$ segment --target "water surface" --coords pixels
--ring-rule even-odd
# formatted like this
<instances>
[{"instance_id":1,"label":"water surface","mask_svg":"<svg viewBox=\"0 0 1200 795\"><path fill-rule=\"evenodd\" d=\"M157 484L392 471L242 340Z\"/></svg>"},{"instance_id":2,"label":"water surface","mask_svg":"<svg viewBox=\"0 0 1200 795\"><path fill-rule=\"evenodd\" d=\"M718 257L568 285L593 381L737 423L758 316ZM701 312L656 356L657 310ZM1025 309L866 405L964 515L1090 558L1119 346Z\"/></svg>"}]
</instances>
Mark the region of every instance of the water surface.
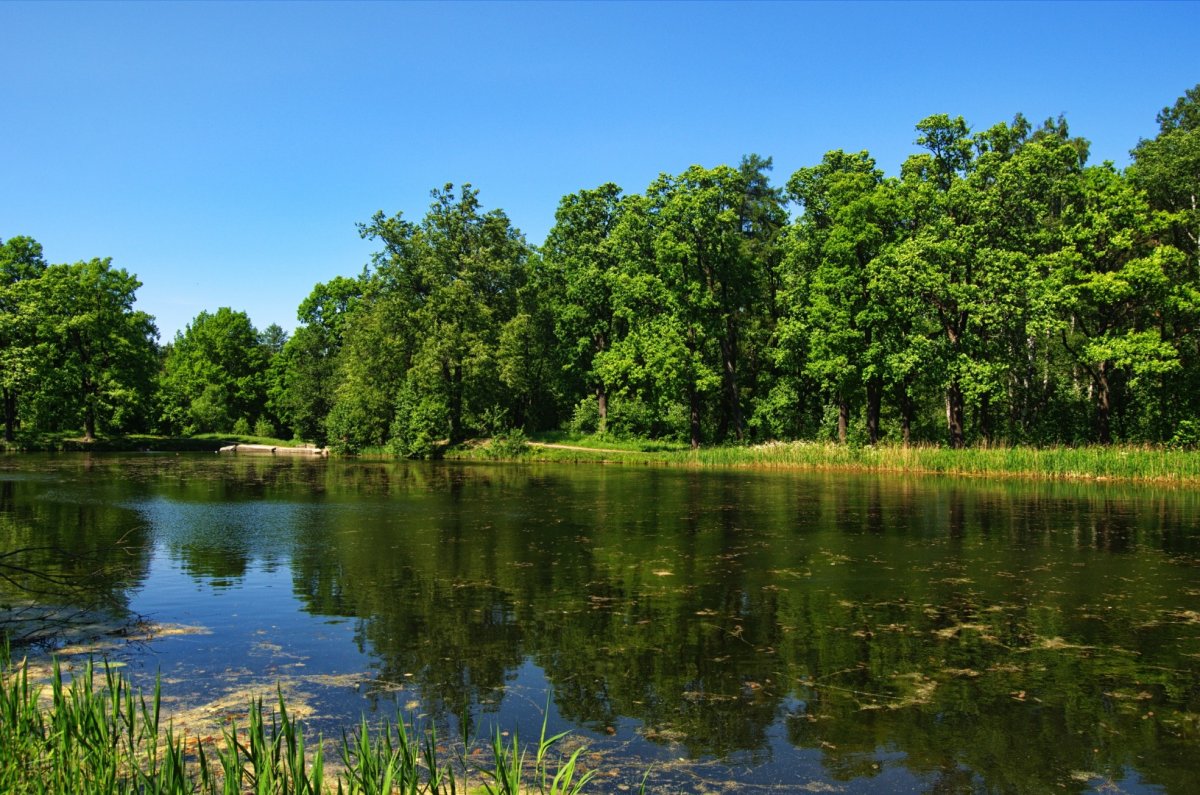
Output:
<instances>
[{"instance_id":1,"label":"water surface","mask_svg":"<svg viewBox=\"0 0 1200 795\"><path fill-rule=\"evenodd\" d=\"M8 560L90 582L70 607L204 629L127 646L115 653L144 682L160 673L181 708L237 700L248 686L281 680L315 729L336 738L345 724L403 711L453 737L484 737L496 728L534 738L548 707L550 730L571 729L604 774L595 792L635 787L648 767L656 791L1193 792L1200 766L1200 495L1187 491L831 474L698 471L638 467L421 464L206 456L16 456L0 459L0 551L30 549ZM0 584L0 604L21 604L21 595Z\"/></svg>"}]
</instances>

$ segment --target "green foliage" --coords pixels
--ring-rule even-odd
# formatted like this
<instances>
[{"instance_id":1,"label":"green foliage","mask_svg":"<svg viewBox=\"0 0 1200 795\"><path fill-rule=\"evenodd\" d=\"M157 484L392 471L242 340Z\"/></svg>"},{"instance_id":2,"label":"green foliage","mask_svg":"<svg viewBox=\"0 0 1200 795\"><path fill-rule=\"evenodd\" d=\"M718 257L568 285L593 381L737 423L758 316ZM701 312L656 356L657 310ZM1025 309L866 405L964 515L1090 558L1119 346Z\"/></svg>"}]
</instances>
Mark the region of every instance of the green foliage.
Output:
<instances>
[{"instance_id":1,"label":"green foliage","mask_svg":"<svg viewBox=\"0 0 1200 795\"><path fill-rule=\"evenodd\" d=\"M1169 448L1194 450L1200 447L1200 420L1182 420L1177 427L1169 442Z\"/></svg>"},{"instance_id":2,"label":"green foliage","mask_svg":"<svg viewBox=\"0 0 1200 795\"><path fill-rule=\"evenodd\" d=\"M160 385L163 429L189 434L232 430L239 420L247 424L240 432L249 433L248 418L261 416L266 404L267 371L271 354L269 347L264 345L246 313L223 307L213 313L201 312L184 331L178 332L165 357Z\"/></svg>"},{"instance_id":3,"label":"green foliage","mask_svg":"<svg viewBox=\"0 0 1200 795\"><path fill-rule=\"evenodd\" d=\"M157 332L150 316L133 308L140 282L122 269L113 269L110 259L95 259L73 265L49 265L37 282L39 379L40 388L28 405L35 425L47 429L83 426L85 438L94 439L98 428L120 431L136 430L148 411L156 362L154 342Z\"/></svg>"},{"instance_id":4,"label":"green foliage","mask_svg":"<svg viewBox=\"0 0 1200 795\"><path fill-rule=\"evenodd\" d=\"M889 179L868 152L832 151L787 179L786 195L800 212L791 220L783 189L770 185L771 160L751 153L734 166L692 166L628 195L612 182L563 197L542 251L533 250L501 210L484 211L471 185L442 187L419 223L377 212L359 233L381 247L361 276L319 283L297 309L300 327L290 336L277 325L258 333L243 312L202 313L162 351L157 389L152 389L155 332L150 318L131 309L137 280L105 261L46 266L38 243L20 236L0 245L0 384L7 440L30 429L140 430L154 414L166 432L228 431L241 421L347 451L384 448L416 458L511 426L702 442L834 437L841 441L971 444L1169 441L1182 423L1200 417L1200 111L1198 86L1159 113L1159 134L1137 144L1129 171L1087 164L1089 145L1059 116L1035 126L1022 116L975 131L962 117L934 114L916 124L916 153Z\"/></svg>"},{"instance_id":5,"label":"green foliage","mask_svg":"<svg viewBox=\"0 0 1200 795\"><path fill-rule=\"evenodd\" d=\"M596 395L588 395L578 402L572 412L571 420L567 423L567 429L575 434L590 434L597 433L600 429L600 417L598 401Z\"/></svg>"},{"instance_id":6,"label":"green foliage","mask_svg":"<svg viewBox=\"0 0 1200 795\"><path fill-rule=\"evenodd\" d=\"M363 719L351 734L343 733L340 749L342 768L327 772L321 739L307 747L303 725L290 715L280 690L275 713L266 716L261 699L251 700L244 729L233 720L218 742L197 737L191 742L166 720L160 682L149 699L133 690L125 678L110 666L98 673L91 663L68 683L56 662L50 683L51 701L46 705L24 662L13 664L6 645L0 649L0 791L17 795L40 795L76 793L92 795L174 794L252 792L262 795L380 795L399 791L408 795L454 793L471 773L448 760L435 731L412 726L399 719L374 729ZM482 768L488 792L576 795L597 773L581 769L582 746L554 763L550 751L567 733L546 737L545 722L530 770L523 765L527 752L515 737L506 745L497 730L493 743L493 768Z\"/></svg>"},{"instance_id":7,"label":"green foliage","mask_svg":"<svg viewBox=\"0 0 1200 795\"><path fill-rule=\"evenodd\" d=\"M253 435L257 437L267 437L271 438L275 437L277 433L276 429L269 419L264 416L258 418L255 423L253 429Z\"/></svg>"},{"instance_id":8,"label":"green foliage","mask_svg":"<svg viewBox=\"0 0 1200 795\"><path fill-rule=\"evenodd\" d=\"M449 425L449 411L446 401L436 394L423 393L416 385L406 381L398 397L388 447L395 453L408 458L431 458L447 441Z\"/></svg>"},{"instance_id":9,"label":"green foliage","mask_svg":"<svg viewBox=\"0 0 1200 795\"><path fill-rule=\"evenodd\" d=\"M530 453L527 436L521 429L517 428L506 431L501 434L493 436L487 447L488 456L495 459L507 460L516 459L526 456Z\"/></svg>"}]
</instances>

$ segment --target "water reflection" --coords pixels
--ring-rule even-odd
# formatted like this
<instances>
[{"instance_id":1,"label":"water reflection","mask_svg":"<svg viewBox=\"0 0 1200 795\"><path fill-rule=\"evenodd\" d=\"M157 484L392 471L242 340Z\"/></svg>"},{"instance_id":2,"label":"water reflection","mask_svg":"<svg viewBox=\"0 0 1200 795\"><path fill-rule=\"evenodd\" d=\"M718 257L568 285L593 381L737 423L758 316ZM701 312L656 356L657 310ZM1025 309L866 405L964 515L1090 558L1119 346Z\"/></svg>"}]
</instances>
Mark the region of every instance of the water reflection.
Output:
<instances>
[{"instance_id":1,"label":"water reflection","mask_svg":"<svg viewBox=\"0 0 1200 795\"><path fill-rule=\"evenodd\" d=\"M99 460L86 472L60 461L46 466L54 481L10 481L0 492L1 516L36 510L67 546L127 531L165 551L185 575L203 586L237 590L255 567L289 569L295 599L312 616L356 619L356 642L373 661L379 686L416 685L433 714L466 717L469 730L512 717L512 693L534 665L552 688L556 716L631 755L739 759L736 777L742 784L819 779L868 789L905 781L941 791L1081 791L1114 781L1187 792L1200 744L1200 499L1194 494L1116 488L820 475L701 472L634 468L457 466L184 457ZM113 525L100 533L84 529L85 522Z\"/></svg>"},{"instance_id":2,"label":"water reflection","mask_svg":"<svg viewBox=\"0 0 1200 795\"><path fill-rule=\"evenodd\" d=\"M149 527L140 515L109 502L101 488L65 488L55 479L0 469L0 631L17 643L49 642L54 638L72 637L84 628L117 630L129 617L129 593L145 578L149 563Z\"/></svg>"}]
</instances>

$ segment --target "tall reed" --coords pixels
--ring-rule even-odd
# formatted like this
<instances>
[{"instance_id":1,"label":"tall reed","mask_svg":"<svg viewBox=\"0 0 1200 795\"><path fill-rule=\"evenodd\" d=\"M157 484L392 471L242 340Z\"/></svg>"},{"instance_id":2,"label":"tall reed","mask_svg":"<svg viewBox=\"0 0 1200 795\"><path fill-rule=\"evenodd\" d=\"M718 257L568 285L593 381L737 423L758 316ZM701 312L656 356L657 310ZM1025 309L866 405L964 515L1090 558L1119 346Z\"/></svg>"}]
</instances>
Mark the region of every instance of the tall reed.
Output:
<instances>
[{"instance_id":1,"label":"tall reed","mask_svg":"<svg viewBox=\"0 0 1200 795\"><path fill-rule=\"evenodd\" d=\"M364 718L351 733L344 733L340 744L341 770L327 770L321 740L307 748L302 724L291 716L280 691L277 710L267 716L261 699L251 700L245 729L230 724L219 743L206 744L195 738L191 747L164 717L160 682L149 698L133 690L125 677L108 665L100 672L90 662L68 682L56 662L50 680L50 698L43 698L43 688L31 682L26 661L12 662L7 644L0 646L0 792L27 795L78 793L90 795L334 795L455 795L471 791L465 753L455 762L445 759L434 730L421 731L398 719L374 732ZM474 768L475 780L493 795L577 795L596 773L580 769L581 748L554 761L550 752L567 734L547 737L545 720L531 763L516 737L507 745L498 732L493 739L491 767Z\"/></svg>"}]
</instances>

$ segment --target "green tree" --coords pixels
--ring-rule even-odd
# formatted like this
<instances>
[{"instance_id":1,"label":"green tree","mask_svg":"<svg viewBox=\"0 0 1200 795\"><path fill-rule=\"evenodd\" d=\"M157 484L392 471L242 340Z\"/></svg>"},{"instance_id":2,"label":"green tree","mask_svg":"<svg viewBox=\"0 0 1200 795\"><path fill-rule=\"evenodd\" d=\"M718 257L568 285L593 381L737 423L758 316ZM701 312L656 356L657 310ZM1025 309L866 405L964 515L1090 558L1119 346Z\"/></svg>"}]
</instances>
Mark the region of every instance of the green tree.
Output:
<instances>
[{"instance_id":1,"label":"green tree","mask_svg":"<svg viewBox=\"0 0 1200 795\"><path fill-rule=\"evenodd\" d=\"M548 276L560 287L562 299L556 307L556 332L567 351L568 367L595 396L599 418L598 431L603 434L607 430L609 386L598 371L597 361L612 345L616 332L611 282L618 267L613 234L620 219L622 204L621 188L608 182L594 190L585 190L566 196L560 201L555 218L556 222L548 234L543 250Z\"/></svg>"},{"instance_id":2,"label":"green tree","mask_svg":"<svg viewBox=\"0 0 1200 795\"><path fill-rule=\"evenodd\" d=\"M1178 352L1157 325L1173 301L1189 300L1179 292L1187 287L1171 278L1185 259L1176 248L1154 244L1164 219L1155 216L1142 194L1108 164L1087 169L1083 177L1081 201L1064 212L1064 247L1053 256L1049 276L1057 319L1056 329L1073 365L1087 374L1089 393L1094 397L1095 439L1105 445L1113 440L1112 420L1117 382L1135 386L1179 369Z\"/></svg>"},{"instance_id":3,"label":"green tree","mask_svg":"<svg viewBox=\"0 0 1200 795\"><path fill-rule=\"evenodd\" d=\"M337 277L326 283L318 284L299 307L298 318L302 324L271 360L268 373L268 407L296 437L324 445L327 439L325 422L333 403L336 375L337 359L342 347L345 318L362 297L362 283L360 279Z\"/></svg>"},{"instance_id":4,"label":"green tree","mask_svg":"<svg viewBox=\"0 0 1200 795\"><path fill-rule=\"evenodd\" d=\"M34 381L37 362L36 347L37 337L36 332L39 313L37 309L37 283L46 268L41 245L31 238L19 236L0 242L0 396L3 400L5 441L12 441L18 421L18 398Z\"/></svg>"},{"instance_id":5,"label":"green tree","mask_svg":"<svg viewBox=\"0 0 1200 795\"><path fill-rule=\"evenodd\" d=\"M834 394L838 409L837 435L845 443L853 392L865 387L867 434L872 445L880 439L880 416L886 372L884 338L894 321L874 285L875 260L894 237L898 222L893 201L883 189L883 175L867 152L850 154L837 150L827 153L820 165L799 170L789 182L789 191L805 210L792 241L795 245L790 267L798 270L796 278L806 283L806 303L796 308L804 314L799 322L807 332L807 371Z\"/></svg>"},{"instance_id":6,"label":"green tree","mask_svg":"<svg viewBox=\"0 0 1200 795\"><path fill-rule=\"evenodd\" d=\"M262 415L266 400L266 372L268 364L268 352L246 313L222 306L215 313L201 312L183 331L178 332L163 365L161 385L162 423L169 429L186 433L217 432L230 431L239 419L250 425Z\"/></svg>"},{"instance_id":7,"label":"green tree","mask_svg":"<svg viewBox=\"0 0 1200 795\"><path fill-rule=\"evenodd\" d=\"M677 177L661 176L647 192L655 206L657 226L654 242L655 264L665 283L675 296L686 350L685 368L690 440L695 448L701 441L702 397L715 387L720 389L721 401L714 435L721 441L730 433L740 441L744 434L742 399L739 383L743 333L751 308L759 305L757 289L763 282L745 243L747 226L747 174L726 165L707 170L695 165Z\"/></svg>"},{"instance_id":8,"label":"green tree","mask_svg":"<svg viewBox=\"0 0 1200 795\"><path fill-rule=\"evenodd\" d=\"M99 425L122 431L136 427L147 412L156 361L155 339L158 335L151 316L133 308L140 282L123 269L113 269L109 257L68 265L50 265L41 276L40 298L43 309L39 331L43 353L44 395L55 394L60 405L82 422L85 440L94 440Z\"/></svg>"},{"instance_id":9,"label":"green tree","mask_svg":"<svg viewBox=\"0 0 1200 795\"><path fill-rule=\"evenodd\" d=\"M433 204L419 226L378 212L360 234L385 246L375 257L360 310L349 316L341 362L341 380L329 418L329 435L349 447L380 443L394 435L400 448L411 452L413 438L462 440L470 430L482 430L501 413L513 417L513 389L504 383L498 368L502 329L517 317L530 250L502 210L481 211L477 191L465 184L458 192L449 184L433 193ZM513 353L519 336L516 326L510 329L507 351Z\"/></svg>"},{"instance_id":10,"label":"green tree","mask_svg":"<svg viewBox=\"0 0 1200 795\"><path fill-rule=\"evenodd\" d=\"M1170 213L1171 230L1176 247L1190 254L1195 269L1200 269L1200 84L1190 89L1171 106L1163 109L1158 115L1159 133L1154 139L1142 139L1131 153L1135 161L1128 172L1132 180L1147 192L1154 207Z\"/></svg>"}]
</instances>

